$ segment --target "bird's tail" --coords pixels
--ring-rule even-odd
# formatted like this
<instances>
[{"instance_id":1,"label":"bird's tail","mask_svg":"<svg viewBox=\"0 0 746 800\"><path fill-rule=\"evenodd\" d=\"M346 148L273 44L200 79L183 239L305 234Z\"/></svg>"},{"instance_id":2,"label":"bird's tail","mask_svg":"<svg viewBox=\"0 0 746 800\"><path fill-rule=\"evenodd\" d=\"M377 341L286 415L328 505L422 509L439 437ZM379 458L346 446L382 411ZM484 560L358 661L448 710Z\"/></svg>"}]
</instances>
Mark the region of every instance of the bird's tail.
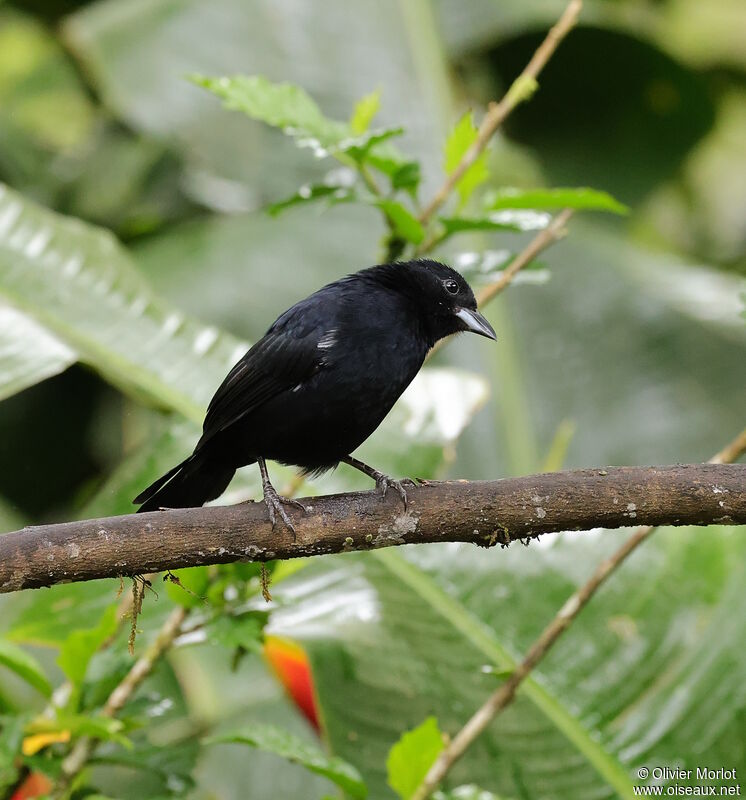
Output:
<instances>
[{"instance_id":1,"label":"bird's tail","mask_svg":"<svg viewBox=\"0 0 746 800\"><path fill-rule=\"evenodd\" d=\"M222 494L234 475L236 469L198 453L194 453L189 457L157 480L137 496L132 502L142 504L137 512L157 511L161 508L183 508L198 507Z\"/></svg>"}]
</instances>

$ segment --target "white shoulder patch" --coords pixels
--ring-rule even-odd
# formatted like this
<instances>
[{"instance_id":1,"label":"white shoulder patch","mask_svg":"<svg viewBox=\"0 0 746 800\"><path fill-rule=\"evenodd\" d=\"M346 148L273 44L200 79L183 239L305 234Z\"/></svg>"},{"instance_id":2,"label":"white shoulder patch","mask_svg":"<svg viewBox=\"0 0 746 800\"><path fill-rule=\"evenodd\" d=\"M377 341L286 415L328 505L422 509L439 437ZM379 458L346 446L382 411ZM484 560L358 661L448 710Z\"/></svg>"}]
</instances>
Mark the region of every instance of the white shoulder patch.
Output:
<instances>
[{"instance_id":1,"label":"white shoulder patch","mask_svg":"<svg viewBox=\"0 0 746 800\"><path fill-rule=\"evenodd\" d=\"M317 344L317 348L321 350L327 350L332 348L337 342L337 329L332 328L323 335Z\"/></svg>"}]
</instances>

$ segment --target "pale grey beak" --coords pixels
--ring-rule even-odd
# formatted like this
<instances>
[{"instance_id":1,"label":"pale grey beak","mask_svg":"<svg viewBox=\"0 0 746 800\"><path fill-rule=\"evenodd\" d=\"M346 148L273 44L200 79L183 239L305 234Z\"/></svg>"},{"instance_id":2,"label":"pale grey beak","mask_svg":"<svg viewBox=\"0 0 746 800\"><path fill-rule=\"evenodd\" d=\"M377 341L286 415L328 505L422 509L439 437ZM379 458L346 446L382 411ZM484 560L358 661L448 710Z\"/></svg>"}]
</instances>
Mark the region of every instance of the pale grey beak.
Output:
<instances>
[{"instance_id":1,"label":"pale grey beak","mask_svg":"<svg viewBox=\"0 0 746 800\"><path fill-rule=\"evenodd\" d=\"M455 313L463 322L467 330L486 337L493 340L497 339L496 333L484 316L477 311L465 308L459 308Z\"/></svg>"}]
</instances>

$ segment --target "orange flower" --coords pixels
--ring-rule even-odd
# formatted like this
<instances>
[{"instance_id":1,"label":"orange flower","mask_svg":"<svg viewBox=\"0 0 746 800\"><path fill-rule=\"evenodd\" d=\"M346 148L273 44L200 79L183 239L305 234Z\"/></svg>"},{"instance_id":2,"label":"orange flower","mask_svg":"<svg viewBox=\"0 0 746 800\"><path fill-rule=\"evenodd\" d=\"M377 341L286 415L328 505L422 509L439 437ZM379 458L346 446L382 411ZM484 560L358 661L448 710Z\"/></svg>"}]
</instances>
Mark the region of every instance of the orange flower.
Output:
<instances>
[{"instance_id":1,"label":"orange flower","mask_svg":"<svg viewBox=\"0 0 746 800\"><path fill-rule=\"evenodd\" d=\"M320 718L310 665L306 652L299 644L284 638L270 635L265 638L264 653L269 664L293 701L317 732L320 732Z\"/></svg>"}]
</instances>

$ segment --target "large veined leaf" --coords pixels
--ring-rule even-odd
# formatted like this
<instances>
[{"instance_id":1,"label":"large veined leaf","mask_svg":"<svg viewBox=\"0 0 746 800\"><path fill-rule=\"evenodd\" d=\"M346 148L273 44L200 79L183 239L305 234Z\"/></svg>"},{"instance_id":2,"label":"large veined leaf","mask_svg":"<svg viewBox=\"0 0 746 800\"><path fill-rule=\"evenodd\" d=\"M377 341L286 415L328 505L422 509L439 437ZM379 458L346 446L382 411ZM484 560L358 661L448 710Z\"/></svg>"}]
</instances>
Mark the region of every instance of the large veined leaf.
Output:
<instances>
[{"instance_id":1,"label":"large veined leaf","mask_svg":"<svg viewBox=\"0 0 746 800\"><path fill-rule=\"evenodd\" d=\"M63 371L76 360L75 352L63 342L55 337L29 317L10 306L0 303L0 399L10 396L44 379Z\"/></svg>"},{"instance_id":2,"label":"large veined leaf","mask_svg":"<svg viewBox=\"0 0 746 800\"><path fill-rule=\"evenodd\" d=\"M307 568L293 587L284 587L282 593L293 605L275 615L272 625L282 634L301 638L309 651L326 731L335 752L361 769L373 797L394 797L386 785L386 755L403 732L420 724L428 716L437 717L439 728L452 735L496 686L495 678L485 672L485 665L508 669L515 663L502 643L456 601L444 594L430 579L391 550L371 554L326 560L323 566ZM515 780L522 784L526 796L540 796L551 780L556 787L567 787L575 798L603 795L598 786L611 785L621 794L628 793L629 783L622 766L592 738L591 733L531 679L526 684L531 699L522 701L506 717L506 733L492 732L483 738L453 773L454 782L475 781L486 788L516 794ZM350 742L365 741L364 751Z\"/></svg>"},{"instance_id":3,"label":"large veined leaf","mask_svg":"<svg viewBox=\"0 0 746 800\"><path fill-rule=\"evenodd\" d=\"M487 731L452 772L452 783L474 782L501 795L564 798L629 797L637 767L675 762L686 767L723 764L746 770L738 734L746 707L742 676L746 654L746 634L740 622L746 612L743 560L746 545L741 532L711 527L705 535L699 530L662 530L609 584L520 691L518 699ZM452 735L498 684L493 670L509 670L591 568L619 542L620 534L569 535L550 545L487 552L466 546L407 549L408 561L394 551L337 557L308 568L279 591L293 605L275 615L274 631L302 639L310 655L327 734L336 753L360 768L374 797L391 797L385 786L385 754L402 733L433 715L443 731Z\"/></svg>"},{"instance_id":4,"label":"large veined leaf","mask_svg":"<svg viewBox=\"0 0 746 800\"><path fill-rule=\"evenodd\" d=\"M746 768L745 755L737 731L743 730L746 696L741 680L746 662L746 631L740 623L746 610L744 528L662 529L610 581L538 669L537 678L558 699L636 774L637 767L677 762L685 768L729 763L740 773ZM619 536L609 533L567 535L548 547L511 548L490 563L471 548L462 548L453 565L425 553L420 563L441 585L444 579L470 612L503 636L507 647L516 652L524 652L572 589L583 582L590 569L619 545ZM522 613L506 619L506 609L520 607Z\"/></svg>"},{"instance_id":5,"label":"large veined leaf","mask_svg":"<svg viewBox=\"0 0 746 800\"><path fill-rule=\"evenodd\" d=\"M34 352L41 328L49 334L48 340L58 342L58 353L73 354L124 389L199 421L212 391L247 346L227 335L186 318L156 297L131 262L125 251L107 231L58 215L40 207L0 184L0 297L31 321L16 327L16 349L29 350L32 368L39 357ZM25 339L27 329L37 338Z\"/></svg>"},{"instance_id":6,"label":"large veined leaf","mask_svg":"<svg viewBox=\"0 0 746 800\"><path fill-rule=\"evenodd\" d=\"M300 764L310 771L326 778L336 784L353 798L365 798L367 794L366 788L356 769L338 758L326 756L323 751L291 733L273 726L255 724L251 726L221 734L208 740L210 744L230 743L243 744L267 752L275 754L292 762Z\"/></svg>"},{"instance_id":7,"label":"large veined leaf","mask_svg":"<svg viewBox=\"0 0 746 800\"><path fill-rule=\"evenodd\" d=\"M46 696L51 695L51 685L38 662L29 654L17 645L0 637L0 664L13 672Z\"/></svg>"}]
</instances>

